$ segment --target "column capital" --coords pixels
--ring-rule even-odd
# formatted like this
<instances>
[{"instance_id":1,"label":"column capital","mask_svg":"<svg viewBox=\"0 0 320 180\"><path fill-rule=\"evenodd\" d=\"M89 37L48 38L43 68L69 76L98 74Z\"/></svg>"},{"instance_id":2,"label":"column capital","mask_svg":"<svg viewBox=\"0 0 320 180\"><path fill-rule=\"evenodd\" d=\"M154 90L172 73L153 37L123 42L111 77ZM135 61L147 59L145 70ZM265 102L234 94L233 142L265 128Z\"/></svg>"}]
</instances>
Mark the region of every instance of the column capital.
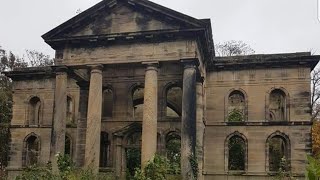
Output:
<instances>
[{"instance_id":1,"label":"column capital","mask_svg":"<svg viewBox=\"0 0 320 180\"><path fill-rule=\"evenodd\" d=\"M87 67L89 67L91 71L91 73L101 73L103 69L104 66L101 64L97 64L93 65L87 65Z\"/></svg>"},{"instance_id":2,"label":"column capital","mask_svg":"<svg viewBox=\"0 0 320 180\"><path fill-rule=\"evenodd\" d=\"M87 68L88 66L91 70L98 69L102 70L104 66L101 64L94 64L92 65L87 65Z\"/></svg>"},{"instance_id":3,"label":"column capital","mask_svg":"<svg viewBox=\"0 0 320 180\"><path fill-rule=\"evenodd\" d=\"M159 66L159 62L157 61L151 61L149 62L142 62L142 64L146 66L146 71L151 70L159 71L158 70Z\"/></svg>"},{"instance_id":4,"label":"column capital","mask_svg":"<svg viewBox=\"0 0 320 180\"><path fill-rule=\"evenodd\" d=\"M184 59L180 59L181 63L184 64L184 68L195 68L199 66L200 65L199 60L198 58L188 58Z\"/></svg>"},{"instance_id":5,"label":"column capital","mask_svg":"<svg viewBox=\"0 0 320 180\"><path fill-rule=\"evenodd\" d=\"M52 66L54 73L55 71L56 75L58 74L62 74L67 73L68 69L67 66L54 66L53 68Z\"/></svg>"}]
</instances>

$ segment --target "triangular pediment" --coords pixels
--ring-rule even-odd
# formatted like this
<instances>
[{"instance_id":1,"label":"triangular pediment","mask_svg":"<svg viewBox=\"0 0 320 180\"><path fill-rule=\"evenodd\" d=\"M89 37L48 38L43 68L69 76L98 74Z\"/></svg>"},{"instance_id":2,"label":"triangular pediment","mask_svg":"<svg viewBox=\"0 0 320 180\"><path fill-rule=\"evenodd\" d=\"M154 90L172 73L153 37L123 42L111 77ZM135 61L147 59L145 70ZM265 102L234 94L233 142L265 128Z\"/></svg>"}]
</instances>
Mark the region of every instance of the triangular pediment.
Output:
<instances>
[{"instance_id":1,"label":"triangular pediment","mask_svg":"<svg viewBox=\"0 0 320 180\"><path fill-rule=\"evenodd\" d=\"M116 7L110 12L103 12L96 17L92 19L90 23L85 26L72 31L66 36L85 36L107 34L113 34L134 32L147 31L162 30L166 30L179 29L181 25L175 24L171 24L168 22L162 21L156 18L149 14L144 14L124 5L119 6L121 7Z\"/></svg>"},{"instance_id":2,"label":"triangular pediment","mask_svg":"<svg viewBox=\"0 0 320 180\"><path fill-rule=\"evenodd\" d=\"M104 0L91 8L83 12L66 22L42 36L47 41L64 38L80 37L84 37L98 35L104 35L137 32L163 31L166 30L179 30L183 29L205 27L206 22L185 15L146 0Z\"/></svg>"}]
</instances>

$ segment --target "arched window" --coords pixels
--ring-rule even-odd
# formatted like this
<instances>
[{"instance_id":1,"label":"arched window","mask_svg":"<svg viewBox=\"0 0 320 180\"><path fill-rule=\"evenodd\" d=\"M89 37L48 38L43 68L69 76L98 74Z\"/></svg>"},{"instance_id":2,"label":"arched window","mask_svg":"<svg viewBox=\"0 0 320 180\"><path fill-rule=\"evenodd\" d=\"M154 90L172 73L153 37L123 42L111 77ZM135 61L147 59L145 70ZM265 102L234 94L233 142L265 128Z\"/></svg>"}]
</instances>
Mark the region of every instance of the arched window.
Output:
<instances>
[{"instance_id":1,"label":"arched window","mask_svg":"<svg viewBox=\"0 0 320 180\"><path fill-rule=\"evenodd\" d=\"M24 159L25 157L24 164L25 166L29 166L37 164L39 162L40 150L40 142L39 138L35 135L31 134L33 135L31 135L25 139L25 148L24 153L25 151Z\"/></svg>"},{"instance_id":2,"label":"arched window","mask_svg":"<svg viewBox=\"0 0 320 180\"><path fill-rule=\"evenodd\" d=\"M113 91L110 89L106 89L103 93L103 117L112 117L113 109L113 96L114 98Z\"/></svg>"},{"instance_id":3,"label":"arched window","mask_svg":"<svg viewBox=\"0 0 320 180\"><path fill-rule=\"evenodd\" d=\"M136 118L142 118L143 114L143 110L144 96L144 88L142 87L138 87L134 89L132 93L132 97L133 113L133 117Z\"/></svg>"},{"instance_id":4,"label":"arched window","mask_svg":"<svg viewBox=\"0 0 320 180\"><path fill-rule=\"evenodd\" d=\"M267 143L267 155L269 171L271 172L275 172L279 171L280 167L283 170L288 171L290 168L290 144L289 139L285 134L278 132L276 132L268 138Z\"/></svg>"},{"instance_id":5,"label":"arched window","mask_svg":"<svg viewBox=\"0 0 320 180\"><path fill-rule=\"evenodd\" d=\"M170 132L166 137L166 155L171 165L175 167L180 168L181 152L181 139L180 135L179 135L175 132Z\"/></svg>"},{"instance_id":6,"label":"arched window","mask_svg":"<svg viewBox=\"0 0 320 180\"><path fill-rule=\"evenodd\" d=\"M240 91L239 90L235 90L230 93L228 99L228 121L231 122L240 122L245 120L246 118L246 103L244 94Z\"/></svg>"},{"instance_id":7,"label":"arched window","mask_svg":"<svg viewBox=\"0 0 320 180\"><path fill-rule=\"evenodd\" d=\"M235 135L228 139L228 170L235 171L245 171L246 157L246 145L245 141L241 136Z\"/></svg>"},{"instance_id":8,"label":"arched window","mask_svg":"<svg viewBox=\"0 0 320 180\"><path fill-rule=\"evenodd\" d=\"M109 154L110 148L110 143L108 137L108 133L103 131L102 133L101 131L100 146L100 167L107 167L108 165Z\"/></svg>"},{"instance_id":9,"label":"arched window","mask_svg":"<svg viewBox=\"0 0 320 180\"><path fill-rule=\"evenodd\" d=\"M41 103L40 98L36 97L34 97L30 99L29 104L29 125L38 125L39 123L40 117Z\"/></svg>"},{"instance_id":10,"label":"arched window","mask_svg":"<svg viewBox=\"0 0 320 180\"><path fill-rule=\"evenodd\" d=\"M72 140L70 136L66 135L65 138L65 153L64 151L65 155L71 156L70 157L71 159L72 155Z\"/></svg>"},{"instance_id":11,"label":"arched window","mask_svg":"<svg viewBox=\"0 0 320 180\"><path fill-rule=\"evenodd\" d=\"M169 117L179 117L181 116L182 102L182 89L179 87L171 87L167 90L166 99L166 116Z\"/></svg>"},{"instance_id":12,"label":"arched window","mask_svg":"<svg viewBox=\"0 0 320 180\"><path fill-rule=\"evenodd\" d=\"M69 96L67 96L67 112L66 110L67 114L67 124L70 124L74 122L74 104L73 99Z\"/></svg>"},{"instance_id":13,"label":"arched window","mask_svg":"<svg viewBox=\"0 0 320 180\"><path fill-rule=\"evenodd\" d=\"M279 89L274 89L276 90L271 91L269 98L269 117L270 121L286 121L287 119L287 108L286 103L287 105L286 99L286 95L283 91Z\"/></svg>"}]
</instances>

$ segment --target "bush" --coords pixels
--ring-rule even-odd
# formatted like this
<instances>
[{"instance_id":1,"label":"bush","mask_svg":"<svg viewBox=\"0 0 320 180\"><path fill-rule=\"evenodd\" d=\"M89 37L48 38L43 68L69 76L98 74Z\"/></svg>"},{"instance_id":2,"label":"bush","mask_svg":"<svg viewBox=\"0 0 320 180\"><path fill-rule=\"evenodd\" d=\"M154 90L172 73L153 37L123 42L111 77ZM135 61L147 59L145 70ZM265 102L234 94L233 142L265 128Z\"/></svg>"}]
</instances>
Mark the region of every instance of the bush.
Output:
<instances>
[{"instance_id":1,"label":"bush","mask_svg":"<svg viewBox=\"0 0 320 180\"><path fill-rule=\"evenodd\" d=\"M42 167L35 165L28 167L23 170L22 174L16 177L16 180L56 180L60 179L59 176L54 175L52 172L51 164L47 164L47 166L43 167Z\"/></svg>"},{"instance_id":2,"label":"bush","mask_svg":"<svg viewBox=\"0 0 320 180\"><path fill-rule=\"evenodd\" d=\"M289 170L289 165L285 157L282 157L279 164L279 168L274 178L276 180L295 180L295 179L292 175Z\"/></svg>"},{"instance_id":3,"label":"bush","mask_svg":"<svg viewBox=\"0 0 320 180\"><path fill-rule=\"evenodd\" d=\"M320 177L320 162L319 158L315 158L311 156L307 156L308 164L306 168L306 170L305 175L308 180L318 180Z\"/></svg>"},{"instance_id":4,"label":"bush","mask_svg":"<svg viewBox=\"0 0 320 180\"><path fill-rule=\"evenodd\" d=\"M149 161L145 168L144 167L143 171L137 168L135 172L134 179L135 180L157 180L176 179L180 179L182 178L178 175L169 175L170 171L170 164L169 160L165 157L159 155L155 155L154 159L151 161Z\"/></svg>"},{"instance_id":5,"label":"bush","mask_svg":"<svg viewBox=\"0 0 320 180\"><path fill-rule=\"evenodd\" d=\"M16 177L16 180L113 180L114 178L113 174L99 173L97 176L92 170L88 169L79 169L75 168L74 164L71 160L71 158L67 155L63 156L63 155L58 154L57 164L58 166L59 174L55 174L52 172L52 168L51 163L49 163L45 166L43 167L36 165L28 167L23 170L22 174Z\"/></svg>"}]
</instances>

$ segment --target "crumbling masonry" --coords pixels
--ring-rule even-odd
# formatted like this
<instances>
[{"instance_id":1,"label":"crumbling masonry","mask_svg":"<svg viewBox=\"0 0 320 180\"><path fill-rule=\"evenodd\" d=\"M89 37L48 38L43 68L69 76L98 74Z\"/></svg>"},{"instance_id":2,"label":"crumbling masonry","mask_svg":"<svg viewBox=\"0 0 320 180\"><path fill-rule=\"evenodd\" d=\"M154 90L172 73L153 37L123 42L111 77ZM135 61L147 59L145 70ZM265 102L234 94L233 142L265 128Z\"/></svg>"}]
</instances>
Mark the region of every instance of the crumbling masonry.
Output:
<instances>
[{"instance_id":1,"label":"crumbling masonry","mask_svg":"<svg viewBox=\"0 0 320 180\"><path fill-rule=\"evenodd\" d=\"M279 168L279 158L285 157L288 163L287 170L297 177L303 177L306 161L306 155L311 149L310 126L310 72L316 65L320 57L304 53L261 55L226 57L215 57L210 19L196 19L145 0L104 0L42 36L45 41L56 51L56 65L51 67L19 69L5 74L13 80L13 118L11 124L11 150L8 170L11 177L17 175L24 167L35 163L44 164L49 161L54 161L57 153L69 154L79 167L90 167L97 171L110 171L121 179L136 160L143 166L158 153L169 157L168 146L172 141L181 144L181 172L183 179L189 179L193 174L190 158L196 158L199 170L198 179L266 179ZM132 151L139 155L137 159L130 159Z\"/></svg>"}]
</instances>

